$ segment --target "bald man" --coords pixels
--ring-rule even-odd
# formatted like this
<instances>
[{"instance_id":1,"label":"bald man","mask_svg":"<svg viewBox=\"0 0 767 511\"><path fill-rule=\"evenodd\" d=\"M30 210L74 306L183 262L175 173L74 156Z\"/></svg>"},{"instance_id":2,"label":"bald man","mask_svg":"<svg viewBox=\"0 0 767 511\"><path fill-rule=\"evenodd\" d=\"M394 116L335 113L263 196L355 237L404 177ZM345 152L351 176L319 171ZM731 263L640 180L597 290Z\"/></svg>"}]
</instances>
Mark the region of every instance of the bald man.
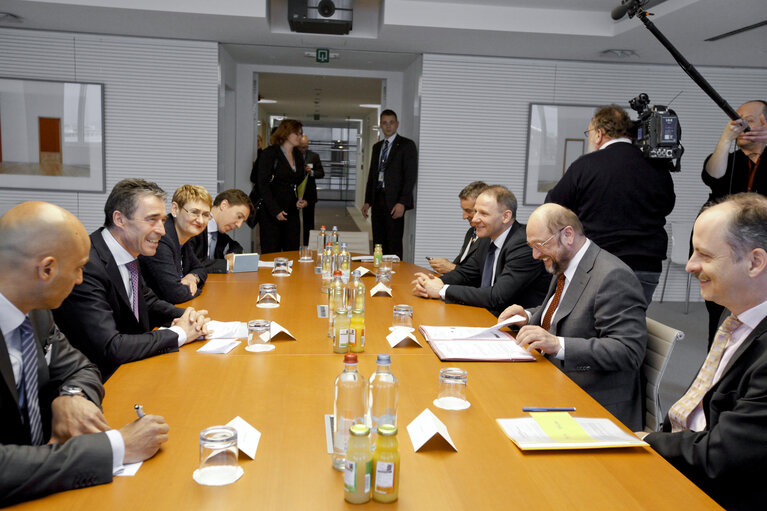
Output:
<instances>
[{"instance_id":1,"label":"bald man","mask_svg":"<svg viewBox=\"0 0 767 511\"><path fill-rule=\"evenodd\" d=\"M89 258L90 240L82 224L68 211L45 202L26 202L13 208L0 218L0 399L0 507L59 491L111 482L113 471L125 463L142 461L154 455L167 438L168 428L162 417L148 415L125 426L119 431L110 429L100 407L104 392L97 368L72 346L56 327L49 309L58 307L76 284L82 281L82 270Z\"/></svg>"}]
</instances>

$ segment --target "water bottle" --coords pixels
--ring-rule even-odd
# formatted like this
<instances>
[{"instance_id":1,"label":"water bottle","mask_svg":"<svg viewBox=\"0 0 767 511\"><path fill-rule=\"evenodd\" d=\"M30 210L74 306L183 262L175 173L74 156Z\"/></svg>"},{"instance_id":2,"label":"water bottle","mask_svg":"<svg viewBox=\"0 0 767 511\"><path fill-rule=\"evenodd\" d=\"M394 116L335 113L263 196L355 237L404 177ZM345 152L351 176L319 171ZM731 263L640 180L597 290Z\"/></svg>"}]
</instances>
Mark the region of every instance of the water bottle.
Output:
<instances>
[{"instance_id":1,"label":"water bottle","mask_svg":"<svg viewBox=\"0 0 767 511\"><path fill-rule=\"evenodd\" d=\"M332 282L333 272L332 268L333 264L333 257L331 243L328 242L322 255L321 264L321 279L322 277L321 290L322 293L327 293Z\"/></svg>"},{"instance_id":2,"label":"water bottle","mask_svg":"<svg viewBox=\"0 0 767 511\"><path fill-rule=\"evenodd\" d=\"M360 271L356 270L352 273L352 277L347 286L347 293L348 307L352 310L360 310L364 313L365 309L366 291L366 287L362 281Z\"/></svg>"},{"instance_id":3,"label":"water bottle","mask_svg":"<svg viewBox=\"0 0 767 511\"><path fill-rule=\"evenodd\" d=\"M337 226L334 225L332 228L332 232L330 234L330 241L335 244L339 241L339 235L338 231Z\"/></svg>"},{"instance_id":4,"label":"water bottle","mask_svg":"<svg viewBox=\"0 0 767 511\"><path fill-rule=\"evenodd\" d=\"M342 274L342 280L345 285L349 282L351 261L351 257L348 251L348 244L345 242L340 242L340 251L338 255L338 266Z\"/></svg>"},{"instance_id":5,"label":"water bottle","mask_svg":"<svg viewBox=\"0 0 767 511\"><path fill-rule=\"evenodd\" d=\"M329 321L328 330L328 337L334 338L334 319L336 314L336 310L340 308L346 308L347 301L346 298L346 288L341 279L341 273L338 269L334 274L332 283L330 286L328 293L328 317Z\"/></svg>"},{"instance_id":6,"label":"water bottle","mask_svg":"<svg viewBox=\"0 0 767 511\"><path fill-rule=\"evenodd\" d=\"M351 426L365 423L366 379L357 371L357 354L347 353L344 357L344 370L335 380L333 436L334 440L334 450L332 464L334 469L341 471L345 470L345 458Z\"/></svg>"},{"instance_id":7,"label":"water bottle","mask_svg":"<svg viewBox=\"0 0 767 511\"><path fill-rule=\"evenodd\" d=\"M398 389L398 382L396 378L391 372L390 368L391 362L389 354L378 354L377 359L377 369L371 376L369 381L368 410L367 418L371 431L371 448L375 450L378 427L385 424L396 425L397 415Z\"/></svg>"}]
</instances>

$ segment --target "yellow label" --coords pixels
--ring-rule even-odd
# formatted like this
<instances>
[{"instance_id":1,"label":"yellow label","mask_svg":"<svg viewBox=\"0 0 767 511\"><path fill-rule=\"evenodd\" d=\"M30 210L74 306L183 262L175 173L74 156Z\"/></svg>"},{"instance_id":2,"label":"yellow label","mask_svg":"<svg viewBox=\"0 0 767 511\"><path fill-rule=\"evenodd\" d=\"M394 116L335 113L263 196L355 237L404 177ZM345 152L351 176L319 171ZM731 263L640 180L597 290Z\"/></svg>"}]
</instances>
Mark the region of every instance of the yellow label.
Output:
<instances>
[{"instance_id":1,"label":"yellow label","mask_svg":"<svg viewBox=\"0 0 767 511\"><path fill-rule=\"evenodd\" d=\"M568 412L531 412L530 415L549 437L553 440L559 442L591 442L596 441L591 437L585 431Z\"/></svg>"}]
</instances>

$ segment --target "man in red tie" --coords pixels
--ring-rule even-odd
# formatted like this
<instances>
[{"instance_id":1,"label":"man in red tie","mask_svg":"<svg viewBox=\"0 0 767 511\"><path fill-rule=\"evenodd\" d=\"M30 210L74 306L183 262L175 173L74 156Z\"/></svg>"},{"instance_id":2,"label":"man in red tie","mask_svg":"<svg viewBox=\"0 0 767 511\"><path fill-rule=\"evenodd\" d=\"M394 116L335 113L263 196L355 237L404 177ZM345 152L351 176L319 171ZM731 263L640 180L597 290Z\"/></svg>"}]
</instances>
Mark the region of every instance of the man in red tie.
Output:
<instances>
[{"instance_id":1,"label":"man in red tie","mask_svg":"<svg viewBox=\"0 0 767 511\"><path fill-rule=\"evenodd\" d=\"M661 432L637 433L659 453L727 509L763 509L767 500L763 477L767 466L767 198L755 193L736 194L703 212L694 223L693 252L686 269L699 279L703 298L721 305L731 312L719 328L703 366L688 390L670 409Z\"/></svg>"},{"instance_id":2,"label":"man in red tie","mask_svg":"<svg viewBox=\"0 0 767 511\"><path fill-rule=\"evenodd\" d=\"M584 235L582 224L572 211L551 202L540 207L531 214L527 227L527 240L534 258L542 260L548 272L554 275L546 297L541 305L527 311L520 305L513 305L505 309L498 320L505 320L516 314L524 317L516 324L523 325L516 338L518 345L539 350L576 383L631 429L642 428L642 397L640 381L640 368L645 356L647 336L645 311L646 304L641 285L631 269L617 257L600 248Z\"/></svg>"}]
</instances>

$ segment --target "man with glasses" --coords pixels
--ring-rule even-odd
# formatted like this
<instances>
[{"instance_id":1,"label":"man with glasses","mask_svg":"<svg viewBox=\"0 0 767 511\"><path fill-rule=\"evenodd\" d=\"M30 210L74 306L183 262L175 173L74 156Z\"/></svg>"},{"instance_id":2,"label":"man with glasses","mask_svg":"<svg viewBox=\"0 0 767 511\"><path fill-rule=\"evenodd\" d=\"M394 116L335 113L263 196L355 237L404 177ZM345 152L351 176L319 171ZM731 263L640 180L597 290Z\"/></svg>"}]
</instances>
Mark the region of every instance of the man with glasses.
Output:
<instances>
[{"instance_id":1,"label":"man with glasses","mask_svg":"<svg viewBox=\"0 0 767 511\"><path fill-rule=\"evenodd\" d=\"M140 179L125 179L115 185L105 204L105 225L90 235L91 245L89 260L83 270L83 282L77 285L59 308L54 311L56 322L72 344L98 366L105 382L121 364L177 350L183 344L193 341L206 333L207 311L189 307L185 310L159 299L143 281L137 259L138 255L152 256L156 252L160 239L165 233L164 223L167 217L165 206L166 194L157 184Z\"/></svg>"},{"instance_id":2,"label":"man with glasses","mask_svg":"<svg viewBox=\"0 0 767 511\"><path fill-rule=\"evenodd\" d=\"M498 315L508 303L519 303L525 306L538 305L545 295L549 279L542 264L531 257L531 250L526 243L525 226L516 221L517 201L512 192L503 186L496 185L485 188L476 199L473 221L478 237L486 240L464 263L454 270L437 279L433 274L416 273L413 283L415 295L427 298L443 299L447 303L457 303L487 308L491 313Z\"/></svg>"},{"instance_id":3,"label":"man with glasses","mask_svg":"<svg viewBox=\"0 0 767 511\"><path fill-rule=\"evenodd\" d=\"M210 219L205 230L200 234L190 239L189 242L196 256L203 264L208 273L226 273L234 255L243 252L243 247L227 233L240 228L247 219L253 207L251 200L245 193L238 189L229 189L218 194L214 200Z\"/></svg>"},{"instance_id":4,"label":"man with glasses","mask_svg":"<svg viewBox=\"0 0 767 511\"><path fill-rule=\"evenodd\" d=\"M554 202L572 210L581 221L587 236L602 248L617 256L635 272L642 286L647 303L650 303L662 271L662 262L666 257L668 238L664 228L666 216L674 209L675 197L672 177L664 165L651 164L628 138L633 124L626 112L619 105L608 105L598 109L584 133L590 152L573 162L557 185L547 193L546 202Z\"/></svg>"},{"instance_id":5,"label":"man with glasses","mask_svg":"<svg viewBox=\"0 0 767 511\"><path fill-rule=\"evenodd\" d=\"M635 430L641 429L643 421L641 401L640 368L645 356L647 337L645 309L646 303L637 278L627 265L586 237L581 222L573 212L556 204L543 204L531 214L527 227L527 238L534 258L543 261L546 270L554 276L547 295L540 306L527 310L520 304L512 305L500 314L499 321L521 314L525 319L515 323L522 326L515 338L518 344L529 349L538 349L562 371L627 426Z\"/></svg>"}]
</instances>

